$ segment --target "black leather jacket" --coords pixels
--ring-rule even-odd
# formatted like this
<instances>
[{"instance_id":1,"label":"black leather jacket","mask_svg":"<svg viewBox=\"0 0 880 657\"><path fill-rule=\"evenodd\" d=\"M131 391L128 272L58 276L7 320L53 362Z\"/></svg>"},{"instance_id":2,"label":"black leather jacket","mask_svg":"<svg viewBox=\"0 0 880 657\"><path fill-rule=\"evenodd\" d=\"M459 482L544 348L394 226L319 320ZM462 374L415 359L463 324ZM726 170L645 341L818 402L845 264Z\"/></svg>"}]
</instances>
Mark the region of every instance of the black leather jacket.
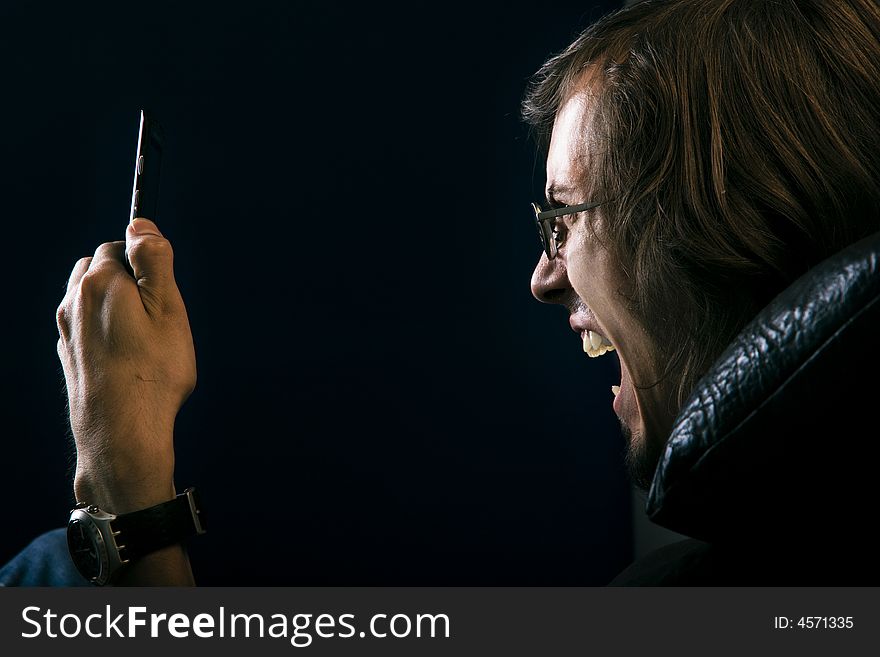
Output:
<instances>
[{"instance_id":1,"label":"black leather jacket","mask_svg":"<svg viewBox=\"0 0 880 657\"><path fill-rule=\"evenodd\" d=\"M880 371L880 237L880 233L850 246L808 272L774 300L737 337L697 387L679 415L654 478L646 507L652 521L694 538L656 551L623 572L612 584L625 585L876 585L880 583L875 535L878 516L874 499L880 475L880 385L876 384Z\"/></svg>"}]
</instances>

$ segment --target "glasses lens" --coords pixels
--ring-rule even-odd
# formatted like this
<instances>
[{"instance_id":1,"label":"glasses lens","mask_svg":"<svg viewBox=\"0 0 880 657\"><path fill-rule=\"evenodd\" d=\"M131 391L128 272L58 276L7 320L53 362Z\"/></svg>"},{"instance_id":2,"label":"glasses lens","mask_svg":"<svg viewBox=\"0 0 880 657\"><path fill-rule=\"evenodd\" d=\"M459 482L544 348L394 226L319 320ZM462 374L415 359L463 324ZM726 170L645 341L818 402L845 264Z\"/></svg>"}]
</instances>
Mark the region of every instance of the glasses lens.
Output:
<instances>
[{"instance_id":1,"label":"glasses lens","mask_svg":"<svg viewBox=\"0 0 880 657\"><path fill-rule=\"evenodd\" d=\"M546 220L541 220L538 216L542 211L540 206L535 203L530 204L535 214L535 223L542 246L545 253L549 259L553 259L556 255L556 243L552 233L550 221Z\"/></svg>"},{"instance_id":2,"label":"glasses lens","mask_svg":"<svg viewBox=\"0 0 880 657\"><path fill-rule=\"evenodd\" d=\"M542 240L548 259L554 259L557 253L557 246L555 238L552 233L552 229L549 220L545 220L540 222L542 236Z\"/></svg>"}]
</instances>

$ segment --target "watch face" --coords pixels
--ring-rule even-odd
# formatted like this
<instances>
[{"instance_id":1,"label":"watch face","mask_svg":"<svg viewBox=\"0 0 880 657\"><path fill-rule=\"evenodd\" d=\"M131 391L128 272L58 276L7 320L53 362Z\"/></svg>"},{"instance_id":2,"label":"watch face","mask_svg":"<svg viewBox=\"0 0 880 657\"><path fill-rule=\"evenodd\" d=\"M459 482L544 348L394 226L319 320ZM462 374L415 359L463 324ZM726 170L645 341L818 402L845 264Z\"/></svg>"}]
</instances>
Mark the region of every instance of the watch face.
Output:
<instances>
[{"instance_id":1,"label":"watch face","mask_svg":"<svg viewBox=\"0 0 880 657\"><path fill-rule=\"evenodd\" d=\"M106 568L107 558L103 538L92 524L78 519L72 519L68 525L67 535L69 551L75 566L84 577L91 580L97 580Z\"/></svg>"}]
</instances>

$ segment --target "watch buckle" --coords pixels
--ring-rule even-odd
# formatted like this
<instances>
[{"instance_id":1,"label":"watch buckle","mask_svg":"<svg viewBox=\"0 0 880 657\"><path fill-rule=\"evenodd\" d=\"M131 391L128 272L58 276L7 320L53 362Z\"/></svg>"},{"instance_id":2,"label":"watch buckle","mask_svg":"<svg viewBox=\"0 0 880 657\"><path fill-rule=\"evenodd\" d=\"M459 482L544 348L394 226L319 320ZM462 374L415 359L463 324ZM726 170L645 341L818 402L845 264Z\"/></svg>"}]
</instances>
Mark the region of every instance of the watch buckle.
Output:
<instances>
[{"instance_id":1,"label":"watch buckle","mask_svg":"<svg viewBox=\"0 0 880 657\"><path fill-rule=\"evenodd\" d=\"M195 489L193 486L185 490L185 494L187 498L195 529L197 535L205 534L207 531L201 521L200 516L201 511L198 509L194 495Z\"/></svg>"}]
</instances>

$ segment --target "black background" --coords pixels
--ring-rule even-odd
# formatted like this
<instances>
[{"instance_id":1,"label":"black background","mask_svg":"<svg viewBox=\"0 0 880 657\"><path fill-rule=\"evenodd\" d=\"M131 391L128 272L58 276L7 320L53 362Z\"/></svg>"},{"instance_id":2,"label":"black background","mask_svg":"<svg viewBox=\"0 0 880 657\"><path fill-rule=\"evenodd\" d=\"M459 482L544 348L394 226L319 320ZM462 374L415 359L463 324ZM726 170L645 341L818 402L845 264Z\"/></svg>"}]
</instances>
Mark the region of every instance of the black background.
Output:
<instances>
[{"instance_id":1,"label":"black background","mask_svg":"<svg viewBox=\"0 0 880 657\"><path fill-rule=\"evenodd\" d=\"M237 3L6 3L0 14L3 269L2 498L10 509L0 540L0 563L40 532L64 524L70 507L70 455L53 317L71 266L103 242L122 238L128 213L138 108L148 106L164 125L167 141L158 224L175 246L178 280L189 310L199 364L199 384L177 422L177 486L199 485L213 515L211 533L192 544L194 569L201 584L604 584L630 561L629 497L609 388L618 379L613 359L586 360L561 308L544 307L532 298L527 284L539 251L527 208L544 183L543 164L517 114L526 80L551 52L559 50L614 2L406 4L253 1Z\"/></svg>"}]
</instances>

